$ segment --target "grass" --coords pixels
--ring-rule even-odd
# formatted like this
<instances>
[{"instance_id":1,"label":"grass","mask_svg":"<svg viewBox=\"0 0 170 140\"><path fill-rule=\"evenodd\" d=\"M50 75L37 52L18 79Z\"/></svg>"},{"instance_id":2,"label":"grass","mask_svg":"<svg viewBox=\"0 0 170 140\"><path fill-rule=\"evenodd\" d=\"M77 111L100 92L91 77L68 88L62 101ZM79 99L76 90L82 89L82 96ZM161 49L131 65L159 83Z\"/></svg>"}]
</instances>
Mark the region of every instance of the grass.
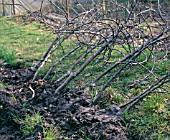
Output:
<instances>
[{"instance_id":1,"label":"grass","mask_svg":"<svg viewBox=\"0 0 170 140\"><path fill-rule=\"evenodd\" d=\"M30 24L23 24L15 22L15 19L7 18L0 18L0 39L1 37L0 44L0 59L2 59L11 65L16 65L21 64L26 67L34 65L37 62L48 47L54 38L54 34L47 37L50 33L44 26L38 23L34 22ZM157 140L168 139L170 136L169 130L170 131L169 123L170 115L170 94L167 93L170 91L170 84L163 85L164 90L161 88L157 90L149 96L145 98L138 104L132 109L124 114L131 139L151 139ZM155 77L153 75L145 80L145 84L139 84L135 82L145 76L147 70L140 66L133 66L127 68L127 70L122 72L118 78L106 89L102 98L102 107L107 107L112 103L116 104L120 104L141 93L155 81ZM103 67L109 67L107 66L101 66L100 62L95 65L92 64L88 66L80 76L70 83L70 87L75 87L75 85L85 85L93 80L95 77L94 72L99 74L103 71ZM24 130L23 135L29 135L35 132L35 128L34 130L35 125L40 123L43 127L42 120L42 116L37 115L35 115L26 117L22 126L23 130ZM167 60L156 62L155 67L155 73L157 77L160 77L166 73L170 68L170 64L168 58ZM72 61L79 55L75 54L70 57L62 64L54 69L58 71L56 72L56 76L60 77L63 72L66 72ZM44 128L44 133L47 139L57 139L55 134L58 133L56 128L52 125L49 129ZM59 49L52 57L52 60L46 64L45 68L41 70L41 73L45 73L45 72L54 60L53 58L58 59L63 55L62 49ZM92 98L98 93L96 92L110 77L105 76L98 84L97 82L98 87L97 87L91 91ZM65 41L62 45L69 50L73 48L75 44L69 41ZM120 53L118 57L114 51L111 60L114 62L120 58ZM152 61L150 61L145 65L148 69L152 69ZM159 52L161 53L157 54L158 58L162 58L164 56L164 52ZM141 61L145 60L145 56L141 55L139 59ZM1 81L0 87L4 87L4 85ZM90 72L91 76L83 76L84 74L88 75ZM130 89L129 85L134 85ZM54 80L58 77L52 77ZM81 49L81 54L84 50ZM159 93L160 91L166 93Z\"/></svg>"},{"instance_id":2,"label":"grass","mask_svg":"<svg viewBox=\"0 0 170 140\"><path fill-rule=\"evenodd\" d=\"M11 50L10 48L2 46L0 46L0 58L2 59L9 64L14 65L16 65L17 61L16 63L15 54L16 53L15 50Z\"/></svg>"},{"instance_id":3,"label":"grass","mask_svg":"<svg viewBox=\"0 0 170 140\"><path fill-rule=\"evenodd\" d=\"M44 26L38 23L34 22L30 24L23 24L20 22L16 22L18 21L13 18L8 18L0 17L0 39L1 37L0 44L0 58L4 59L5 61L11 65L17 65L22 64L25 66L30 66L36 63L36 61L40 59L40 58L44 52L48 47L54 38L54 35L49 35L51 36L47 37L51 32L46 30Z\"/></svg>"},{"instance_id":4,"label":"grass","mask_svg":"<svg viewBox=\"0 0 170 140\"><path fill-rule=\"evenodd\" d=\"M35 131L35 127L38 125L42 125L42 118L38 113L31 116L29 115L26 116L23 122L21 130L22 130L23 136L29 136L35 133L36 129Z\"/></svg>"},{"instance_id":5,"label":"grass","mask_svg":"<svg viewBox=\"0 0 170 140\"><path fill-rule=\"evenodd\" d=\"M57 140L58 138L56 134L57 134L57 129L53 126L52 125L49 129L44 132L45 137L44 140Z\"/></svg>"},{"instance_id":6,"label":"grass","mask_svg":"<svg viewBox=\"0 0 170 140\"><path fill-rule=\"evenodd\" d=\"M19 117L15 116L13 116L13 120L18 124L21 126L21 132L23 137L27 137L35 134L36 132L37 134L37 129L36 129L39 125L39 132L41 128L42 130L41 129L43 136L43 140L57 140L58 138L57 134L59 133L57 128L55 126L51 125L50 127L46 128L43 123L43 117L38 113L36 113L32 115L27 114L24 119L20 119Z\"/></svg>"},{"instance_id":7,"label":"grass","mask_svg":"<svg viewBox=\"0 0 170 140\"><path fill-rule=\"evenodd\" d=\"M19 118L18 116L14 115L12 115L13 120L22 127L19 129L21 130L22 136L25 137L32 135L36 132L36 126L39 125L41 126L42 124L42 117L38 114L40 113L36 113L32 115L27 114L24 118Z\"/></svg>"},{"instance_id":8,"label":"grass","mask_svg":"<svg viewBox=\"0 0 170 140\"><path fill-rule=\"evenodd\" d=\"M0 89L2 89L6 88L6 84L2 81L0 81Z\"/></svg>"},{"instance_id":9,"label":"grass","mask_svg":"<svg viewBox=\"0 0 170 140\"><path fill-rule=\"evenodd\" d=\"M128 127L131 138L132 139L141 139L139 140L146 139L146 138L151 140L153 139L162 140L170 138L170 128L169 124L170 112L170 98L168 94L161 94L153 93L153 95L148 97L144 99L144 101L139 104L140 105L135 106L134 110L125 113L125 117L128 121L127 126Z\"/></svg>"}]
</instances>

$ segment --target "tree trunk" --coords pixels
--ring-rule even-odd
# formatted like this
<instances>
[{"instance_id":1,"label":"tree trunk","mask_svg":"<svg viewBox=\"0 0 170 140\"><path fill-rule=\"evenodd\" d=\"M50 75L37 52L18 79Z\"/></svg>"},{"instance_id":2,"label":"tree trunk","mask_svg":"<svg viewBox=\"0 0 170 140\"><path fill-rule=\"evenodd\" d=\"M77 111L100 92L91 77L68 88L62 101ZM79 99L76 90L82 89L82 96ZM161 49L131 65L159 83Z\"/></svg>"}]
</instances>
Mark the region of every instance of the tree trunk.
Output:
<instances>
[{"instance_id":1,"label":"tree trunk","mask_svg":"<svg viewBox=\"0 0 170 140\"><path fill-rule=\"evenodd\" d=\"M13 13L14 16L15 14L15 5L14 0L12 0Z\"/></svg>"},{"instance_id":2,"label":"tree trunk","mask_svg":"<svg viewBox=\"0 0 170 140\"><path fill-rule=\"evenodd\" d=\"M69 2L70 1L66 0L66 10L67 14L66 12L67 16L67 22L68 22L70 18L69 7Z\"/></svg>"},{"instance_id":3,"label":"tree trunk","mask_svg":"<svg viewBox=\"0 0 170 140\"><path fill-rule=\"evenodd\" d=\"M4 0L2 0L2 6L3 12L3 16L5 16L5 9Z\"/></svg>"},{"instance_id":4,"label":"tree trunk","mask_svg":"<svg viewBox=\"0 0 170 140\"><path fill-rule=\"evenodd\" d=\"M103 18L106 18L106 0L103 0L102 3L103 16Z\"/></svg>"}]
</instances>

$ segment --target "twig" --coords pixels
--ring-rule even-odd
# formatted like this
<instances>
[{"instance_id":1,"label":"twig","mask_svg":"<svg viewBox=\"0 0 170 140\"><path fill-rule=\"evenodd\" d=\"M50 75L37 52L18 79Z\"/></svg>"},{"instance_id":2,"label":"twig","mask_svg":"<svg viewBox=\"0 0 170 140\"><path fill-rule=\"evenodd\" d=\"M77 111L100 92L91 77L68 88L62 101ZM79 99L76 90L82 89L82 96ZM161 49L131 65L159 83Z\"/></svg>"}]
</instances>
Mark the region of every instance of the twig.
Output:
<instances>
[{"instance_id":1,"label":"twig","mask_svg":"<svg viewBox=\"0 0 170 140\"><path fill-rule=\"evenodd\" d=\"M31 86L31 85L30 83L29 88L32 92L32 98L36 97L35 96L35 92Z\"/></svg>"}]
</instances>

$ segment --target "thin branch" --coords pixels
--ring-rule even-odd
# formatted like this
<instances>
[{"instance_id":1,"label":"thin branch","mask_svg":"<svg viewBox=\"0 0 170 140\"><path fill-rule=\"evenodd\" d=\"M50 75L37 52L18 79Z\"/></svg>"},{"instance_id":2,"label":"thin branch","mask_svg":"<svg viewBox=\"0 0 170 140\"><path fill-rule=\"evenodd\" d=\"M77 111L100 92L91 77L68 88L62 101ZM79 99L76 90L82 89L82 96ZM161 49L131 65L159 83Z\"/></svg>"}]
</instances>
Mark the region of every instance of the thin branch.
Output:
<instances>
[{"instance_id":1,"label":"thin branch","mask_svg":"<svg viewBox=\"0 0 170 140\"><path fill-rule=\"evenodd\" d=\"M161 86L166 83L170 82L170 73L168 73L163 77L150 87L144 91L144 92L137 96L125 103L119 106L122 108L123 108L128 105L130 105L123 111L127 111L128 110L133 106L140 100L147 96L149 93L153 92L153 91Z\"/></svg>"}]
</instances>

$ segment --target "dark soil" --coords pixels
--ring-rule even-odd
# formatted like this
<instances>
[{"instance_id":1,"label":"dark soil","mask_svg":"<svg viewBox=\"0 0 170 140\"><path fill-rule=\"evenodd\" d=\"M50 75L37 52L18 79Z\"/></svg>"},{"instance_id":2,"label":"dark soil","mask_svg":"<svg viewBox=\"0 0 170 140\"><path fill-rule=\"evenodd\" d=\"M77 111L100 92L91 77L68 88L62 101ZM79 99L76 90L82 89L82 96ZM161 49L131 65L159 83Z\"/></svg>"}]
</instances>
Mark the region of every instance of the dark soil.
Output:
<instances>
[{"instance_id":1,"label":"dark soil","mask_svg":"<svg viewBox=\"0 0 170 140\"><path fill-rule=\"evenodd\" d=\"M18 140L25 139L30 140L35 139L39 139L43 138L43 133L41 138L38 136L41 131L41 126L35 128L37 133L33 135L26 138L22 137L21 129L20 125L16 123L13 119L13 115L23 118L27 114L33 114L38 111L43 117L43 123L46 124L45 127L50 127L51 124L58 126L63 133L63 129L65 133L60 136L60 139L65 139L61 137L67 136L71 139L77 140L84 139L84 134L91 137L91 139L108 140L126 140L128 136L122 120L120 108L114 105L111 106L107 109L102 109L98 106L90 106L91 100L90 95L82 90L81 88L72 90L68 89L57 95L53 95L56 88L56 85L47 82L49 81L37 80L31 83L31 79L33 72L29 69L18 69L7 66L0 66L0 80L7 84L6 89L0 89L0 139L7 140Z\"/></svg>"}]
</instances>

